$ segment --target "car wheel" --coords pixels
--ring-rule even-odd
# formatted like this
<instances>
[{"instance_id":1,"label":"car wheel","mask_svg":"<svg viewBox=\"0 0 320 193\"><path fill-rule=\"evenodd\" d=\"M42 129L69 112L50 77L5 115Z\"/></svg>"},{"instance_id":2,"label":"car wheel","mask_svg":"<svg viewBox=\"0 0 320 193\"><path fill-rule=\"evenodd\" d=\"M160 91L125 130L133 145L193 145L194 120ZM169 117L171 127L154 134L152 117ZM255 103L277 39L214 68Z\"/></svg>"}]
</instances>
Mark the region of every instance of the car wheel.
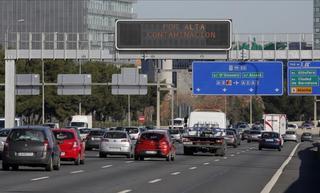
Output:
<instances>
[{"instance_id":1,"label":"car wheel","mask_svg":"<svg viewBox=\"0 0 320 193\"><path fill-rule=\"evenodd\" d=\"M174 161L176 156L175 154L176 153L172 154L170 159L172 160L170 161Z\"/></svg>"},{"instance_id":2,"label":"car wheel","mask_svg":"<svg viewBox=\"0 0 320 193\"><path fill-rule=\"evenodd\" d=\"M166 158L166 161L170 161L171 154L170 156L169 154Z\"/></svg>"},{"instance_id":3,"label":"car wheel","mask_svg":"<svg viewBox=\"0 0 320 193\"><path fill-rule=\"evenodd\" d=\"M75 165L80 165L80 153L74 162Z\"/></svg>"},{"instance_id":4,"label":"car wheel","mask_svg":"<svg viewBox=\"0 0 320 193\"><path fill-rule=\"evenodd\" d=\"M304 140L301 140L301 142L304 142Z\"/></svg>"},{"instance_id":5,"label":"car wheel","mask_svg":"<svg viewBox=\"0 0 320 193\"><path fill-rule=\"evenodd\" d=\"M281 151L281 147L280 148L279 146L278 151Z\"/></svg>"},{"instance_id":6,"label":"car wheel","mask_svg":"<svg viewBox=\"0 0 320 193\"><path fill-rule=\"evenodd\" d=\"M247 140L247 143L251 143L251 140Z\"/></svg>"},{"instance_id":7,"label":"car wheel","mask_svg":"<svg viewBox=\"0 0 320 193\"><path fill-rule=\"evenodd\" d=\"M259 146L259 150L262 150L262 147Z\"/></svg>"},{"instance_id":8,"label":"car wheel","mask_svg":"<svg viewBox=\"0 0 320 193\"><path fill-rule=\"evenodd\" d=\"M13 171L17 171L19 169L19 165L12 165L12 169Z\"/></svg>"},{"instance_id":9,"label":"car wheel","mask_svg":"<svg viewBox=\"0 0 320 193\"><path fill-rule=\"evenodd\" d=\"M106 154L102 152L99 152L99 157L101 158L105 158L106 156Z\"/></svg>"},{"instance_id":10,"label":"car wheel","mask_svg":"<svg viewBox=\"0 0 320 193\"><path fill-rule=\"evenodd\" d=\"M131 159L131 154L130 153L125 156L129 159L130 157Z\"/></svg>"},{"instance_id":11,"label":"car wheel","mask_svg":"<svg viewBox=\"0 0 320 193\"><path fill-rule=\"evenodd\" d=\"M237 148L238 145L237 144L233 144L233 147L236 148Z\"/></svg>"},{"instance_id":12,"label":"car wheel","mask_svg":"<svg viewBox=\"0 0 320 193\"><path fill-rule=\"evenodd\" d=\"M45 168L46 171L52 171L53 169L53 158L51 157L50 156L49 161Z\"/></svg>"},{"instance_id":13,"label":"car wheel","mask_svg":"<svg viewBox=\"0 0 320 193\"><path fill-rule=\"evenodd\" d=\"M144 157L142 156L141 156L138 158L142 161L144 161Z\"/></svg>"},{"instance_id":14,"label":"car wheel","mask_svg":"<svg viewBox=\"0 0 320 193\"><path fill-rule=\"evenodd\" d=\"M134 155L134 160L138 161L139 160L139 156L138 155Z\"/></svg>"},{"instance_id":15,"label":"car wheel","mask_svg":"<svg viewBox=\"0 0 320 193\"><path fill-rule=\"evenodd\" d=\"M2 162L2 170L7 171L9 170L9 164Z\"/></svg>"},{"instance_id":16,"label":"car wheel","mask_svg":"<svg viewBox=\"0 0 320 193\"><path fill-rule=\"evenodd\" d=\"M85 159L81 159L83 160L80 160L80 164L82 165L85 164Z\"/></svg>"},{"instance_id":17,"label":"car wheel","mask_svg":"<svg viewBox=\"0 0 320 193\"><path fill-rule=\"evenodd\" d=\"M53 169L56 170L60 170L61 165L61 161L59 157L56 164L56 165L53 166Z\"/></svg>"}]
</instances>

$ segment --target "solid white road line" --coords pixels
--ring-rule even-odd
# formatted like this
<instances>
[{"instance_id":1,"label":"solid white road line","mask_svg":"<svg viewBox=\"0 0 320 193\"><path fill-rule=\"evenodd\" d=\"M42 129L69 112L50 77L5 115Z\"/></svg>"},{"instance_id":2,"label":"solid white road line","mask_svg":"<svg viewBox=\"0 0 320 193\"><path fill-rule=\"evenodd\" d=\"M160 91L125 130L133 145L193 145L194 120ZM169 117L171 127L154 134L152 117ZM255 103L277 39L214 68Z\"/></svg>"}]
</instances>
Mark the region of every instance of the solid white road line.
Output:
<instances>
[{"instance_id":1,"label":"solid white road line","mask_svg":"<svg viewBox=\"0 0 320 193\"><path fill-rule=\"evenodd\" d=\"M275 185L283 171L286 166L290 161L295 153L297 149L300 144L299 142L294 148L288 157L283 163L273 176L271 179L266 185L261 192L262 193L269 193L272 189L274 185Z\"/></svg>"},{"instance_id":2,"label":"solid white road line","mask_svg":"<svg viewBox=\"0 0 320 193\"><path fill-rule=\"evenodd\" d=\"M152 180L147 183L151 183L150 184L156 183L161 181L163 179L154 179L156 180Z\"/></svg>"},{"instance_id":3,"label":"solid white road line","mask_svg":"<svg viewBox=\"0 0 320 193\"><path fill-rule=\"evenodd\" d=\"M85 170L77 170L79 171L73 171L69 173L74 174L85 172L83 171Z\"/></svg>"},{"instance_id":4,"label":"solid white road line","mask_svg":"<svg viewBox=\"0 0 320 193\"><path fill-rule=\"evenodd\" d=\"M205 163L202 164L204 165L209 165L211 163L207 162Z\"/></svg>"},{"instance_id":5,"label":"solid white road line","mask_svg":"<svg viewBox=\"0 0 320 193\"><path fill-rule=\"evenodd\" d=\"M49 178L49 176L46 176L42 177L31 179L31 181L35 181L47 179Z\"/></svg>"},{"instance_id":6,"label":"solid white road line","mask_svg":"<svg viewBox=\"0 0 320 193\"><path fill-rule=\"evenodd\" d=\"M106 165L104 166L100 167L102 168L108 168L113 166L111 165Z\"/></svg>"},{"instance_id":7,"label":"solid white road line","mask_svg":"<svg viewBox=\"0 0 320 193\"><path fill-rule=\"evenodd\" d=\"M128 193L132 191L133 190L128 189L126 190L124 190L117 193Z\"/></svg>"},{"instance_id":8,"label":"solid white road line","mask_svg":"<svg viewBox=\"0 0 320 193\"><path fill-rule=\"evenodd\" d=\"M198 167L191 167L188 169L193 170L197 168Z\"/></svg>"},{"instance_id":9,"label":"solid white road line","mask_svg":"<svg viewBox=\"0 0 320 193\"><path fill-rule=\"evenodd\" d=\"M172 175L176 176L174 175L178 175L182 172L174 172L170 174Z\"/></svg>"}]
</instances>

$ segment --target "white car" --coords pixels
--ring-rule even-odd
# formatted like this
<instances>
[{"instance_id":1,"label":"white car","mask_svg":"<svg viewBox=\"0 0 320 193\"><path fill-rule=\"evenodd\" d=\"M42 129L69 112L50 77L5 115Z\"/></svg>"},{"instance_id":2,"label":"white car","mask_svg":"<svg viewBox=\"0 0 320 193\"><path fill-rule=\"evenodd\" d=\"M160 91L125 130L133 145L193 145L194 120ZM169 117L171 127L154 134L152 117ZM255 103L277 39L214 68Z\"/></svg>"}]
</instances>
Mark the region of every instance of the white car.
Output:
<instances>
[{"instance_id":1,"label":"white car","mask_svg":"<svg viewBox=\"0 0 320 193\"><path fill-rule=\"evenodd\" d=\"M132 127L125 127L125 130L129 135L132 140L137 140L140 135L144 130L145 132L145 129L144 128Z\"/></svg>"},{"instance_id":2,"label":"white car","mask_svg":"<svg viewBox=\"0 0 320 193\"><path fill-rule=\"evenodd\" d=\"M107 131L101 140L100 145L99 157L107 157L107 155L126 155L128 159L129 158L132 157L132 143L129 134L125 131Z\"/></svg>"},{"instance_id":3,"label":"white car","mask_svg":"<svg viewBox=\"0 0 320 193\"><path fill-rule=\"evenodd\" d=\"M3 151L4 144L10 131L10 129L1 129L0 132L0 152L4 152Z\"/></svg>"},{"instance_id":4,"label":"white car","mask_svg":"<svg viewBox=\"0 0 320 193\"><path fill-rule=\"evenodd\" d=\"M283 139L286 143L286 141L293 141L298 142L298 140L297 135L295 131L289 130L291 131L285 131L287 132L283 135Z\"/></svg>"}]
</instances>

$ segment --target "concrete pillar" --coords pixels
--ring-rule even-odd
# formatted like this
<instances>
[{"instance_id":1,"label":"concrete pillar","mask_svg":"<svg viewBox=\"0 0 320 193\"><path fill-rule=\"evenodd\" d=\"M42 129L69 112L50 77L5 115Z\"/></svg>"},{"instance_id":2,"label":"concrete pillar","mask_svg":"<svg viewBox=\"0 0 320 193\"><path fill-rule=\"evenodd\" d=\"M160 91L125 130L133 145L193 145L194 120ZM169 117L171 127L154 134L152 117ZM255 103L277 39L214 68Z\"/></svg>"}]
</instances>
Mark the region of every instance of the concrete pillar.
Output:
<instances>
[{"instance_id":1,"label":"concrete pillar","mask_svg":"<svg viewBox=\"0 0 320 193\"><path fill-rule=\"evenodd\" d=\"M15 95L16 77L16 69L15 60L5 60L5 128L10 128L14 127L15 117L15 105L16 99Z\"/></svg>"}]
</instances>

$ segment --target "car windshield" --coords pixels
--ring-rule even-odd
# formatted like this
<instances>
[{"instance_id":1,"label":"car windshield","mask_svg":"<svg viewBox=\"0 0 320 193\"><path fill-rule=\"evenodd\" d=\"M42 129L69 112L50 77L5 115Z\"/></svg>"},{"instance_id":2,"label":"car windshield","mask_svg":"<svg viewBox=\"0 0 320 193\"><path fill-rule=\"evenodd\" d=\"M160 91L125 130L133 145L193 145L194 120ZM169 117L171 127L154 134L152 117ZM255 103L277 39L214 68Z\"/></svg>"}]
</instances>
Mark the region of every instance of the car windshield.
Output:
<instances>
[{"instance_id":1,"label":"car windshield","mask_svg":"<svg viewBox=\"0 0 320 193\"><path fill-rule=\"evenodd\" d=\"M226 134L229 135L234 135L234 132L232 131L227 131Z\"/></svg>"},{"instance_id":2,"label":"car windshield","mask_svg":"<svg viewBox=\"0 0 320 193\"><path fill-rule=\"evenodd\" d=\"M139 129L137 128L125 128L126 131L130 134L137 134L139 131Z\"/></svg>"},{"instance_id":3,"label":"car windshield","mask_svg":"<svg viewBox=\"0 0 320 193\"><path fill-rule=\"evenodd\" d=\"M94 131L90 131L90 135L93 136L104 136L102 135L106 132L105 131L99 130L92 130Z\"/></svg>"},{"instance_id":4,"label":"car windshield","mask_svg":"<svg viewBox=\"0 0 320 193\"><path fill-rule=\"evenodd\" d=\"M75 127L85 127L85 123L83 122L71 122L70 126Z\"/></svg>"},{"instance_id":5,"label":"car windshield","mask_svg":"<svg viewBox=\"0 0 320 193\"><path fill-rule=\"evenodd\" d=\"M127 138L126 133L122 132L106 132L104 136L104 138L115 139L120 139Z\"/></svg>"},{"instance_id":6,"label":"car windshield","mask_svg":"<svg viewBox=\"0 0 320 193\"><path fill-rule=\"evenodd\" d=\"M43 131L34 129L20 129L18 130L13 130L10 135L9 137L10 141L16 142L17 141L31 141L44 142L45 140L45 136Z\"/></svg>"},{"instance_id":7,"label":"car windshield","mask_svg":"<svg viewBox=\"0 0 320 193\"><path fill-rule=\"evenodd\" d=\"M150 133L143 133L141 136L142 139L153 140L158 141L164 138L164 134L159 133L155 133L154 132Z\"/></svg>"},{"instance_id":8,"label":"car windshield","mask_svg":"<svg viewBox=\"0 0 320 193\"><path fill-rule=\"evenodd\" d=\"M278 133L268 132L264 132L266 133L262 133L262 138L279 138L279 134Z\"/></svg>"},{"instance_id":9,"label":"car windshield","mask_svg":"<svg viewBox=\"0 0 320 193\"><path fill-rule=\"evenodd\" d=\"M80 134L88 134L90 131L90 129L79 129Z\"/></svg>"},{"instance_id":10,"label":"car windshield","mask_svg":"<svg viewBox=\"0 0 320 193\"><path fill-rule=\"evenodd\" d=\"M293 131L286 131L286 134L292 135L296 133Z\"/></svg>"},{"instance_id":11,"label":"car windshield","mask_svg":"<svg viewBox=\"0 0 320 193\"><path fill-rule=\"evenodd\" d=\"M172 134L179 134L180 133L179 130L173 129L169 130L169 133Z\"/></svg>"},{"instance_id":12,"label":"car windshield","mask_svg":"<svg viewBox=\"0 0 320 193\"><path fill-rule=\"evenodd\" d=\"M311 136L311 133L303 133L304 136Z\"/></svg>"},{"instance_id":13,"label":"car windshield","mask_svg":"<svg viewBox=\"0 0 320 193\"><path fill-rule=\"evenodd\" d=\"M74 139L74 134L71 132L59 131L55 131L53 132L56 139L59 140L65 140Z\"/></svg>"}]
</instances>

